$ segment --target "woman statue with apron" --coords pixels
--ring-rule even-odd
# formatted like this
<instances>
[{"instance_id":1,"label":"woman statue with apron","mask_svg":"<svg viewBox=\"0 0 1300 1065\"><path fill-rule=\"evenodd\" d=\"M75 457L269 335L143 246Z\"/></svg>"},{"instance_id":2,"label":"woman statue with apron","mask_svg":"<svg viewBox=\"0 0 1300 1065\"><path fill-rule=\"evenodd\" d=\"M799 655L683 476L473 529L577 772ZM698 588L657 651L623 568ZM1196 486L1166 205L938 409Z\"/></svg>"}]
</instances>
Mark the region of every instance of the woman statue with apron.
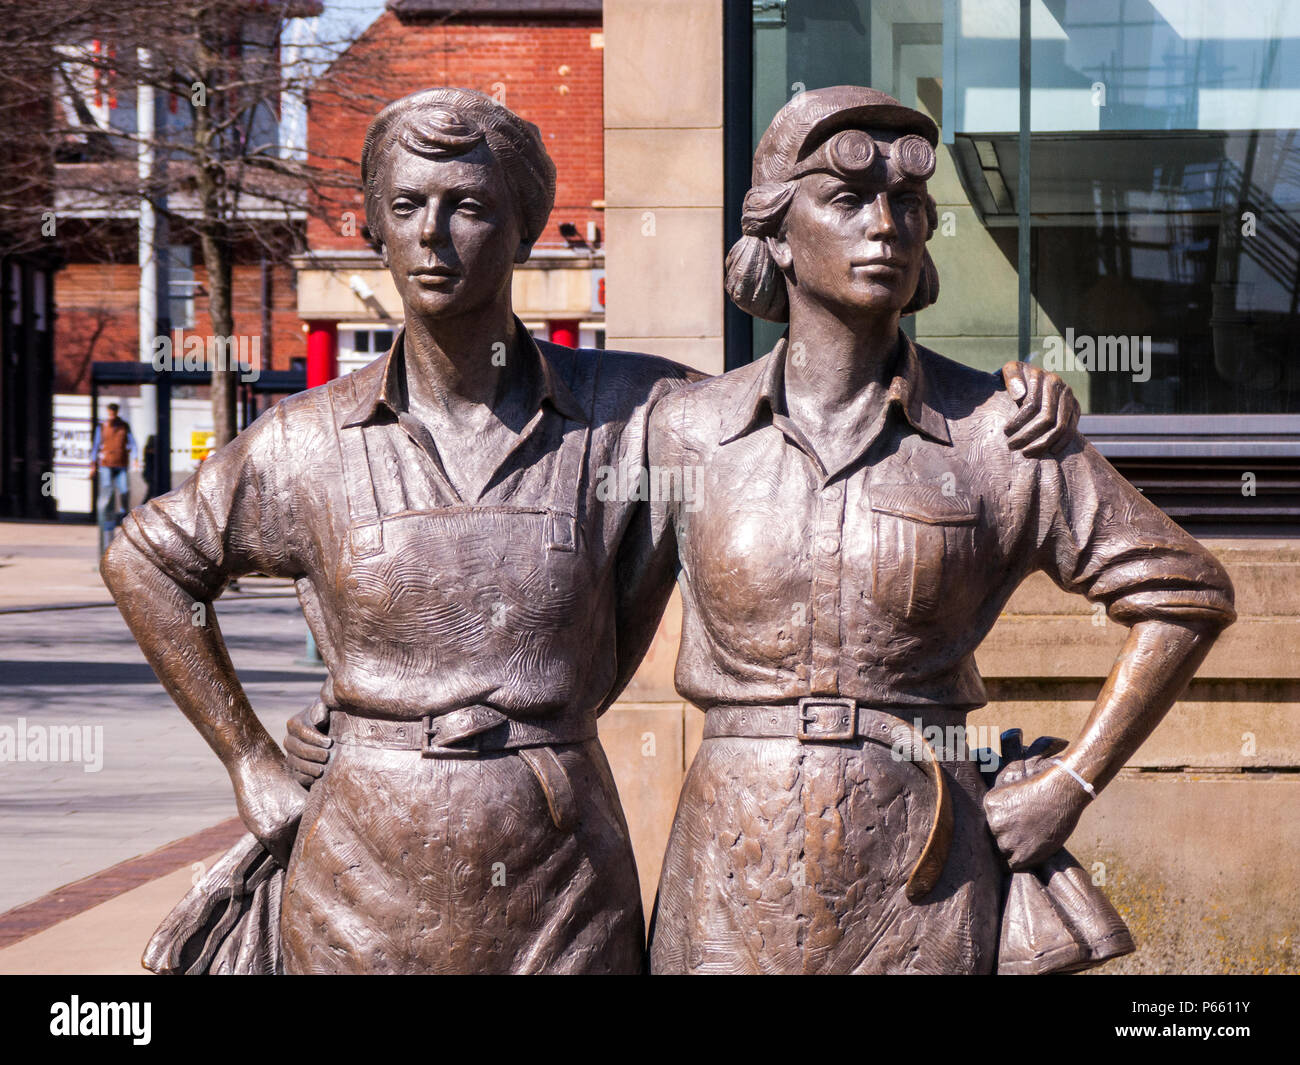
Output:
<instances>
[{"instance_id":1,"label":"woman statue with apron","mask_svg":"<svg viewBox=\"0 0 1300 1065\"><path fill-rule=\"evenodd\" d=\"M533 341L511 310L511 275L543 231L554 200L555 173L536 128L476 91L436 88L392 103L369 126L361 160L369 232L401 296L406 322L386 356L342 379L279 402L177 490L134 511L101 567L123 615L170 694L225 763L245 826L287 871L278 893L258 895L279 949L225 950L197 918L198 954L180 943L165 971L629 973L644 968L644 930L633 851L613 780L597 737L596 720L624 687L652 638L674 580L672 544L652 544L649 508L606 488L639 483L651 406L690 377L686 369L647 355L570 349ZM209 604L229 580L252 571L292 579L329 674L308 726L292 767L258 722L234 672ZM1031 436L1056 433L1073 414L1033 376L1025 378L1025 420L1048 412ZM232 857L226 887L256 880Z\"/></svg>"},{"instance_id":2,"label":"woman statue with apron","mask_svg":"<svg viewBox=\"0 0 1300 1065\"><path fill-rule=\"evenodd\" d=\"M679 545L684 624L675 681L681 694L706 712L703 743L686 778L665 858L650 943L652 973L992 972L998 959L1002 853L1013 871L1037 867L1058 853L1087 803L1155 727L1233 615L1231 586L1222 567L1070 430L1054 453L1016 451L1001 428L1016 409L997 378L945 359L902 334L898 320L935 302L939 278L925 247L938 221L926 184L936 165L937 129L929 118L870 88L840 87L800 93L777 114L757 148L740 241L728 256L728 294L749 313L789 324L785 338L764 359L665 396L651 415L651 466L702 466L699 505L663 504L661 534ZM988 792L964 737L965 715L986 701L973 654L1018 584L1034 569L1099 604L1133 631L1079 739L1068 751L1034 745L1021 773ZM1086 950L1065 950L1075 968L1125 950L1127 934L1107 907Z\"/></svg>"}]
</instances>

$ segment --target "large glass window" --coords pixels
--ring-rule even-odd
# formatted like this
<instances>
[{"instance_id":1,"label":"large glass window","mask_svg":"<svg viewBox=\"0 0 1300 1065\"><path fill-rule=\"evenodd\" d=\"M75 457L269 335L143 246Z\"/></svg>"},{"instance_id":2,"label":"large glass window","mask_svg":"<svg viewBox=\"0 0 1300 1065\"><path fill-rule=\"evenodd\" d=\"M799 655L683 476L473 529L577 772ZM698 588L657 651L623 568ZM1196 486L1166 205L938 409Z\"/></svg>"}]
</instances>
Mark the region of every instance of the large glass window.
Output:
<instances>
[{"instance_id":1,"label":"large glass window","mask_svg":"<svg viewBox=\"0 0 1300 1065\"><path fill-rule=\"evenodd\" d=\"M939 168L931 183L941 225L930 246L941 275L941 299L910 324L918 340L955 359L992 370L1021 350L1067 377L1089 415L1144 417L1162 433L1226 434L1264 428L1272 439L1300 429L1300 352L1300 4L1283 0L1032 0L1029 41L1021 41L1021 0L757 0L752 6L753 139L760 137L775 111L800 90L843 83L872 85L935 117L943 132ZM754 354L766 352L780 329L760 322L754 329ZM1032 217L1027 243L1018 239L1022 195ZM1028 93L1031 121L1027 139L1019 128L1022 93ZM1021 188L1020 146L1029 143L1028 188ZM1028 253L1028 301L1018 282ZM1030 60L1030 83L1021 85L1021 58Z\"/></svg>"}]
</instances>

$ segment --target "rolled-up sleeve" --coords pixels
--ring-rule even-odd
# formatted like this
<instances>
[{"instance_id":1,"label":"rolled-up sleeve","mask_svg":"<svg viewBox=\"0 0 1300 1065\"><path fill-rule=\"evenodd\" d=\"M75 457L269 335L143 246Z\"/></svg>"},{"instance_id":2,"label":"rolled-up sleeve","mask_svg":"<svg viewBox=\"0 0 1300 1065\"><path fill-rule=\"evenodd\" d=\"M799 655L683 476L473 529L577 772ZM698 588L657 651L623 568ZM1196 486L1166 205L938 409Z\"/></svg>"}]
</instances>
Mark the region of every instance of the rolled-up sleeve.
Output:
<instances>
[{"instance_id":1,"label":"rolled-up sleeve","mask_svg":"<svg viewBox=\"0 0 1300 1065\"><path fill-rule=\"evenodd\" d=\"M1038 462L1037 491L1039 565L1065 590L1083 594L1092 602L1104 604L1110 619L1129 626L1150 618L1224 628L1236 618L1233 587L1225 569L1215 557L1146 498L1081 437L1059 460Z\"/></svg>"},{"instance_id":2,"label":"rolled-up sleeve","mask_svg":"<svg viewBox=\"0 0 1300 1065\"><path fill-rule=\"evenodd\" d=\"M297 568L282 504L291 464L280 406L265 413L235 439L204 461L198 470L177 489L135 508L123 522L122 532L137 549L190 596L203 602L214 598L231 579L255 572L294 578Z\"/></svg>"}]
</instances>

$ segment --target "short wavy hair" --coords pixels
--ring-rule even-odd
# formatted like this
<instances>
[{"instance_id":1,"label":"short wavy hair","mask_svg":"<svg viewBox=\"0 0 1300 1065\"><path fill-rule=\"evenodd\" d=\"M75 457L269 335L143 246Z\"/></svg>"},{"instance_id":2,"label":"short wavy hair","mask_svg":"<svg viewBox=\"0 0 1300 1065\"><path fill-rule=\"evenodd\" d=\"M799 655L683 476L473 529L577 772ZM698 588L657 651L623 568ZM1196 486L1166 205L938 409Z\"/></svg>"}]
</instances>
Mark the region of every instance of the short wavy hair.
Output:
<instances>
[{"instance_id":1,"label":"short wavy hair","mask_svg":"<svg viewBox=\"0 0 1300 1065\"><path fill-rule=\"evenodd\" d=\"M728 252L725 269L725 288L732 301L743 310L756 317L775 322L788 322L789 306L786 279L767 248L767 238L781 236L785 218L802 174L787 180L766 182L751 187L744 200L742 219L742 237ZM901 315L914 314L936 302L939 291L939 278L936 266L927 249L923 255L922 269L915 292L902 310ZM937 204L927 192L925 205L927 224L926 242L932 238L938 227ZM829 155L833 161L838 153L832 143ZM833 164L828 168L838 172L840 168ZM920 142L921 138L913 136L912 141Z\"/></svg>"},{"instance_id":2,"label":"short wavy hair","mask_svg":"<svg viewBox=\"0 0 1300 1065\"><path fill-rule=\"evenodd\" d=\"M520 218L521 242L530 247L541 236L554 204L557 173L537 128L483 93L463 88L433 88L406 96L386 106L370 123L363 145L360 163L367 223L362 234L377 251L381 245L369 223L378 217L379 178L389 151L396 145L425 158L453 158L467 153L484 142L502 168Z\"/></svg>"}]
</instances>

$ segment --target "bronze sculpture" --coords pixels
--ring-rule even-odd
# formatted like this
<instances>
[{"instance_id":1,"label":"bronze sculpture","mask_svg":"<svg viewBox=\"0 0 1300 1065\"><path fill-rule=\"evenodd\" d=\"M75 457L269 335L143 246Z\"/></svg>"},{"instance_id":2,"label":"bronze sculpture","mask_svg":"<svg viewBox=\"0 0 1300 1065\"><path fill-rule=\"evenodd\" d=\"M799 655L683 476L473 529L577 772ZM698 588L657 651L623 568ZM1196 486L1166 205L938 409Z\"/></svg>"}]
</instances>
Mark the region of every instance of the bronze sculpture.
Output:
<instances>
[{"instance_id":1,"label":"bronze sculpture","mask_svg":"<svg viewBox=\"0 0 1300 1065\"><path fill-rule=\"evenodd\" d=\"M645 652L672 588L674 545L653 539L648 503L596 492L600 470L622 470L625 484L644 466L648 415L657 400L699 375L651 355L566 349L532 340L510 310L511 275L541 232L554 198L554 171L536 129L479 92L436 88L389 104L370 125L361 161L369 229L404 301L405 325L388 354L359 372L278 403L177 490L134 511L103 560L102 571L130 628L168 691L228 767L248 836L167 921L146 960L158 971L429 972L638 972L644 967L644 935L635 866L619 799L596 735L596 719L616 698ZM290 763L260 726L235 675L210 605L229 579L254 571L292 579L329 672L318 703L295 725ZM1021 371L1017 442L1039 447L1068 431L1078 413L1058 379Z\"/></svg>"},{"instance_id":2,"label":"bronze sculpture","mask_svg":"<svg viewBox=\"0 0 1300 1065\"><path fill-rule=\"evenodd\" d=\"M1231 584L1218 562L1144 498L1074 431L1057 454L1030 456L1010 448L998 428L1014 410L996 380L915 344L899 330L899 318L934 302L939 278L925 248L938 219L925 183L934 171L937 130L931 119L874 90L845 86L800 93L777 114L757 148L740 241L728 257L728 292L749 313L790 324L777 348L756 363L664 396L651 415L651 466L702 465L702 505L659 507L659 534L677 540L683 577L683 630L676 675L678 691L706 713L704 741L688 774L665 857L650 942L652 972L1005 972L1081 968L1132 948L1122 920L1073 873L1060 851L1083 809L1160 721L1233 615ZM923 732L958 727L986 698L973 655L1015 587L1034 569L1045 570L1062 588L1085 595L1133 630L1076 744L1041 740L1022 759L1005 744L1009 769L990 792L970 756L928 745ZM1083 911L1047 948L1024 923L1046 914L1048 901L1024 894L1044 880L1017 882L998 956L1003 873L999 851L1017 874L1050 865L1046 888Z\"/></svg>"}]
</instances>

